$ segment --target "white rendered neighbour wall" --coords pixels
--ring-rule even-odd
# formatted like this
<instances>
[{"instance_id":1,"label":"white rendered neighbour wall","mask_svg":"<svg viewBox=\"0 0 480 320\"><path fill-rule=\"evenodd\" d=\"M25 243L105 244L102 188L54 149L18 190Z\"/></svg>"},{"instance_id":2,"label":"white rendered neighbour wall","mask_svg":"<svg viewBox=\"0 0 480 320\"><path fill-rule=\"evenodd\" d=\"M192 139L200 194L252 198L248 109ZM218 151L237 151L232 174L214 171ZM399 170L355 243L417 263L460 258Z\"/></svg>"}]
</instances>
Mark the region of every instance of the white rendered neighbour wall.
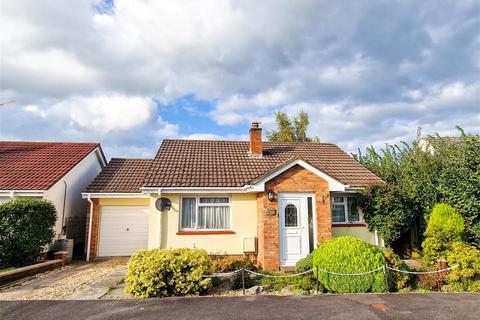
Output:
<instances>
[{"instance_id":1,"label":"white rendered neighbour wall","mask_svg":"<svg viewBox=\"0 0 480 320\"><path fill-rule=\"evenodd\" d=\"M81 194L92 180L99 174L103 167L103 161L97 148L83 159L71 170L50 188L45 194L44 199L50 200L55 206L58 214L54 232L58 235L62 232L62 216L64 203L65 181L67 185L67 191L65 199L65 207L64 222L69 217L76 217L81 218L82 223L84 223L87 209L87 201L83 199Z\"/></svg>"}]
</instances>

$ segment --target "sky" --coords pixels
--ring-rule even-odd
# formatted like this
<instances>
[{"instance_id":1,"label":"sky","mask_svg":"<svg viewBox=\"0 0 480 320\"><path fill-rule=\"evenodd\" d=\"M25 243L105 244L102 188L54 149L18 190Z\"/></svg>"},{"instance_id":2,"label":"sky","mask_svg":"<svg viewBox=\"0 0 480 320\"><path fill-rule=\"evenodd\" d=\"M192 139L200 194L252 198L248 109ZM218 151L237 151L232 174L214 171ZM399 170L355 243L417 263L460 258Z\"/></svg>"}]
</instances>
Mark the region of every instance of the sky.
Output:
<instances>
[{"instance_id":1,"label":"sky","mask_svg":"<svg viewBox=\"0 0 480 320\"><path fill-rule=\"evenodd\" d=\"M293 115L304 109L310 116L309 135L319 137L321 141L335 143L349 153L372 145L377 147L414 139L420 127L422 134L458 135L457 125L471 133L480 133L480 0L451 1L318 1L248 0L242 1L204 0L200 1L100 0L1 0L0 8L0 102L13 101L0 107L0 140L59 141L100 141L107 157L153 157L163 138L246 140L251 121L261 121L264 131L274 128L274 115L278 110Z\"/></svg>"}]
</instances>

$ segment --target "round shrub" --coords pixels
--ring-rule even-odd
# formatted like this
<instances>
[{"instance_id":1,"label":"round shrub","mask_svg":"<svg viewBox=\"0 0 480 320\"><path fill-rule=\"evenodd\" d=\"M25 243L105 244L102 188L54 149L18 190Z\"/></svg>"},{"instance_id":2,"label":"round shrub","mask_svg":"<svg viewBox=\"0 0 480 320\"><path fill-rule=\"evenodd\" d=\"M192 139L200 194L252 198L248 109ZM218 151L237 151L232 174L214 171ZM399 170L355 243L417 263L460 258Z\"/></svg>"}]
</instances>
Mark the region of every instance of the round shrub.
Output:
<instances>
[{"instance_id":1,"label":"round shrub","mask_svg":"<svg viewBox=\"0 0 480 320\"><path fill-rule=\"evenodd\" d=\"M331 239L320 245L313 253L313 264L314 272L321 284L330 292L340 293L355 292L380 292L385 291L385 280L382 270L365 275L357 276L339 276L320 271L316 275L316 268L338 273L347 274L352 274L370 271L385 265L385 258L381 249L354 237L346 236Z\"/></svg>"},{"instance_id":2,"label":"round shrub","mask_svg":"<svg viewBox=\"0 0 480 320\"><path fill-rule=\"evenodd\" d=\"M0 205L0 267L21 266L32 264L44 250L48 244L52 242L54 236L54 232L53 228L56 221L56 210L53 204L49 201L28 199L16 199Z\"/></svg>"},{"instance_id":3,"label":"round shrub","mask_svg":"<svg viewBox=\"0 0 480 320\"><path fill-rule=\"evenodd\" d=\"M173 296L181 296L189 294L202 293L208 290L211 285L211 279L202 277L212 272L212 260L206 251L198 249L178 248L180 249L162 249L140 250L131 257L128 263L128 270L126 280L126 287L125 291L138 298L162 297Z\"/></svg>"},{"instance_id":4,"label":"round shrub","mask_svg":"<svg viewBox=\"0 0 480 320\"><path fill-rule=\"evenodd\" d=\"M465 227L464 220L456 209L447 204L437 204L434 207L430 215L425 233L426 238L422 244L424 264L430 265L440 259L446 259L448 250L450 250L453 243L462 239Z\"/></svg>"},{"instance_id":5,"label":"round shrub","mask_svg":"<svg viewBox=\"0 0 480 320\"><path fill-rule=\"evenodd\" d=\"M297 273L301 273L309 270L312 269L313 265L313 254L311 253L306 256L306 257L301 259L297 261L296 266L296 271Z\"/></svg>"}]
</instances>

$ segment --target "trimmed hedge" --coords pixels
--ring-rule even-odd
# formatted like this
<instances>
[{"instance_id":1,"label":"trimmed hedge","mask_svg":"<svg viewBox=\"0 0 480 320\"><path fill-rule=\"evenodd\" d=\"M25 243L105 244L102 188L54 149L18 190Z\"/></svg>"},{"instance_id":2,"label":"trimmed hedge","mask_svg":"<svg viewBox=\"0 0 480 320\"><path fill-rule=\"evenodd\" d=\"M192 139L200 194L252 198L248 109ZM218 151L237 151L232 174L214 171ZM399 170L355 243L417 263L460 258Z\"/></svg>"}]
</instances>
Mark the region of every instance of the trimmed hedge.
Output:
<instances>
[{"instance_id":1,"label":"trimmed hedge","mask_svg":"<svg viewBox=\"0 0 480 320\"><path fill-rule=\"evenodd\" d=\"M205 250L184 248L177 249L162 249L140 250L133 255L128 262L128 270L126 280L126 287L125 291L138 298L162 297L173 296L183 296L189 294L204 293L210 288L212 281L210 278L203 278L204 274L213 273L212 260Z\"/></svg>"},{"instance_id":2,"label":"trimmed hedge","mask_svg":"<svg viewBox=\"0 0 480 320\"><path fill-rule=\"evenodd\" d=\"M318 275L316 273L317 266L321 269L344 274L352 274L366 272L376 269L385 265L386 261L382 250L357 238L348 236L332 238L321 244L313 253L313 263L314 273L318 278L320 283L330 292L340 293L359 292L381 292L385 291L385 279L382 270L370 274L358 276L339 276L320 271Z\"/></svg>"},{"instance_id":3,"label":"trimmed hedge","mask_svg":"<svg viewBox=\"0 0 480 320\"><path fill-rule=\"evenodd\" d=\"M57 216L55 207L51 202L43 200L23 199L16 199L0 205L0 268L15 266L22 266L32 264L44 250L46 246L52 242L54 236L54 232L53 228L55 224Z\"/></svg>"}]
</instances>

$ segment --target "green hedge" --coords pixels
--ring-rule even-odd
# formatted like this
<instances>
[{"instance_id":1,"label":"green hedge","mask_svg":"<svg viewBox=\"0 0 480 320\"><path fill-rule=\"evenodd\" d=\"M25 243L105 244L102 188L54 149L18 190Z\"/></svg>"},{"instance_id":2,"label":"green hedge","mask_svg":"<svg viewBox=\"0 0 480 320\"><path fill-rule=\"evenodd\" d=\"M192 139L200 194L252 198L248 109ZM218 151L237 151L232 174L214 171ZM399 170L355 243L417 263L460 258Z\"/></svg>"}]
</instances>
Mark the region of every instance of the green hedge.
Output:
<instances>
[{"instance_id":1,"label":"green hedge","mask_svg":"<svg viewBox=\"0 0 480 320\"><path fill-rule=\"evenodd\" d=\"M0 268L15 266L22 266L34 263L37 258L44 250L46 246L52 242L54 236L54 232L53 228L56 221L56 210L52 203L44 200L20 199L16 199L0 205Z\"/></svg>"},{"instance_id":2,"label":"green hedge","mask_svg":"<svg viewBox=\"0 0 480 320\"><path fill-rule=\"evenodd\" d=\"M339 276L320 271L316 275L316 267L333 272L345 274L352 274L366 272L376 269L385 265L386 261L381 249L354 237L346 236L331 239L320 245L313 253L313 264L314 272L323 286L330 292L340 293L357 292L381 292L385 291L385 279L382 270L367 275L357 276Z\"/></svg>"},{"instance_id":3,"label":"green hedge","mask_svg":"<svg viewBox=\"0 0 480 320\"><path fill-rule=\"evenodd\" d=\"M206 251L198 249L178 248L180 249L164 249L140 250L131 257L128 263L128 270L126 280L126 287L125 291L136 297L141 298L176 296L206 292L211 287L211 278L202 278L206 274L213 273L212 260Z\"/></svg>"}]
</instances>

